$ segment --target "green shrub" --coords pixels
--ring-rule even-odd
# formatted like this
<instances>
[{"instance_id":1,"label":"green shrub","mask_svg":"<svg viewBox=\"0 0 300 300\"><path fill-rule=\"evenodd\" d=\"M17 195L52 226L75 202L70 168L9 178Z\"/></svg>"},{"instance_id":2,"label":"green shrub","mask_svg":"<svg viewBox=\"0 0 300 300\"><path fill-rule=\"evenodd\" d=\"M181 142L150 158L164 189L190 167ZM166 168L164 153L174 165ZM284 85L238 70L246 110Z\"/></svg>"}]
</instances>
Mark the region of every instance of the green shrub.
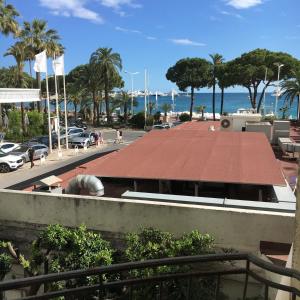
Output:
<instances>
[{"instance_id":1,"label":"green shrub","mask_svg":"<svg viewBox=\"0 0 300 300\"><path fill-rule=\"evenodd\" d=\"M7 133L6 134L6 139L17 142L21 141L23 137L22 131L21 120L21 112L16 110L12 110L8 112L8 120L9 120Z\"/></svg>"},{"instance_id":2,"label":"green shrub","mask_svg":"<svg viewBox=\"0 0 300 300\"><path fill-rule=\"evenodd\" d=\"M130 119L130 122L133 127L140 128L140 129L144 128L145 124L145 119L144 112L140 112L136 114Z\"/></svg>"},{"instance_id":3,"label":"green shrub","mask_svg":"<svg viewBox=\"0 0 300 300\"><path fill-rule=\"evenodd\" d=\"M31 137L35 137L43 134L44 132L44 114L37 111L32 111L27 113L29 121L28 130L28 135Z\"/></svg>"},{"instance_id":4,"label":"green shrub","mask_svg":"<svg viewBox=\"0 0 300 300\"><path fill-rule=\"evenodd\" d=\"M185 255L198 255L214 252L214 239L207 234L202 235L199 231L196 230L177 239L170 233L151 228L143 228L140 232L128 234L126 238L126 245L125 256L128 261L141 261L146 260L180 256ZM207 279L197 278L192 279L190 299L211 300L215 298L216 279L212 278ZM138 277L149 277L164 273L183 272L193 271L197 268L193 265L185 265L181 266L163 266L141 270L136 270L130 273ZM169 297L166 299L186 299L187 295L188 280L181 279L164 282L164 293ZM146 300L155 299L157 294L157 285L153 284L148 284L144 286L140 286L133 291L134 299L142 299Z\"/></svg>"},{"instance_id":5,"label":"green shrub","mask_svg":"<svg viewBox=\"0 0 300 300\"><path fill-rule=\"evenodd\" d=\"M0 281L2 281L7 273L9 273L12 267L12 259L9 255L5 253L1 253L0 256Z\"/></svg>"},{"instance_id":6,"label":"green shrub","mask_svg":"<svg viewBox=\"0 0 300 300\"><path fill-rule=\"evenodd\" d=\"M155 124L157 124L161 123L160 119L161 115L161 113L162 112L158 111L154 114L153 118L154 116L154 120Z\"/></svg>"},{"instance_id":7,"label":"green shrub","mask_svg":"<svg viewBox=\"0 0 300 300\"><path fill-rule=\"evenodd\" d=\"M182 113L181 115L180 113L179 120L182 122L190 121L190 115L186 113Z\"/></svg>"},{"instance_id":8,"label":"green shrub","mask_svg":"<svg viewBox=\"0 0 300 300\"><path fill-rule=\"evenodd\" d=\"M154 123L154 117L151 115L149 115L146 120L146 126L152 126Z\"/></svg>"}]
</instances>

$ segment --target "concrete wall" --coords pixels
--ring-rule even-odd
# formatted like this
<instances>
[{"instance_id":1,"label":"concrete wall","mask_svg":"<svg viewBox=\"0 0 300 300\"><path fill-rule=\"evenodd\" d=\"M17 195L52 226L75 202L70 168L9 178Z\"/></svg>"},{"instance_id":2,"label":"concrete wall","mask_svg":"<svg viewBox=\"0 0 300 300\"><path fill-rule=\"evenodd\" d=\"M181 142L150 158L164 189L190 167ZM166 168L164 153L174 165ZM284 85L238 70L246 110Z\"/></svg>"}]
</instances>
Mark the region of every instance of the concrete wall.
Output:
<instances>
[{"instance_id":1,"label":"concrete wall","mask_svg":"<svg viewBox=\"0 0 300 300\"><path fill-rule=\"evenodd\" d=\"M197 229L204 233L211 233L216 239L217 246L226 247L255 252L259 252L259 241L263 240L286 243L291 243L293 239L294 214L290 213L268 212L255 210L227 208L185 204L175 204L134 200L103 198L85 196L57 195L41 193L34 193L4 190L0 190L0 220L1 224L12 222L34 226L58 223L67 226L74 227L84 223L88 228L117 235L138 230L140 226L151 226L172 232L177 235Z\"/></svg>"}]
</instances>

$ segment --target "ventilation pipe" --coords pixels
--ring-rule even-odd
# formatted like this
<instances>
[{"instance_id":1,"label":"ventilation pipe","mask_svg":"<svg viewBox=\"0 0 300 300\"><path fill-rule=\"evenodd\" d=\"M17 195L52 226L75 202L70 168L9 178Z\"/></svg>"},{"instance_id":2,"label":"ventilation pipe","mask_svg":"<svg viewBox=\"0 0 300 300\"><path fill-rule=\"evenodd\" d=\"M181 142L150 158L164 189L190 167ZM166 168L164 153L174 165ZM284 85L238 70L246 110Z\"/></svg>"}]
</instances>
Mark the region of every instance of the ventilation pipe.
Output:
<instances>
[{"instance_id":1,"label":"ventilation pipe","mask_svg":"<svg viewBox=\"0 0 300 300\"><path fill-rule=\"evenodd\" d=\"M80 195L82 190L87 190L90 196L97 196L99 197L104 195L104 187L101 181L97 177L90 175L78 175L70 181L68 186L65 190L66 195L67 194L71 194Z\"/></svg>"}]
</instances>

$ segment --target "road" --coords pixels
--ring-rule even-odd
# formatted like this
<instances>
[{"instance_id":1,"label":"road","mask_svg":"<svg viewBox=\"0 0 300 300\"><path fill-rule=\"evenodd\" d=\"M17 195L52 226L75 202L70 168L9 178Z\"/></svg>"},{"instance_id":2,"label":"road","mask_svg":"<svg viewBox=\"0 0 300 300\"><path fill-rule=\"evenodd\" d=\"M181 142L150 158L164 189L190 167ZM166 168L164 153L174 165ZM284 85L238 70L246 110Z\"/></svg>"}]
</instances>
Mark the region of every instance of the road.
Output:
<instances>
[{"instance_id":1,"label":"road","mask_svg":"<svg viewBox=\"0 0 300 300\"><path fill-rule=\"evenodd\" d=\"M88 161L99 156L103 155L107 152L113 151L125 147L144 135L145 131L123 130L123 143L119 144L115 144L114 141L116 138L116 131L108 129L102 131L104 138L104 144L99 147L93 146L86 150L80 149L78 153L75 153L74 149L62 150L62 157L58 157L58 151L55 151L47 157L46 162L42 162L36 159L34 168L30 168L30 163L27 163L17 170L9 173L0 174L0 188L6 188L10 187L15 188L23 182L29 181L33 178L43 177L44 173L49 177L51 172L55 173L55 170L63 168L67 170L73 167L76 163Z\"/></svg>"}]
</instances>

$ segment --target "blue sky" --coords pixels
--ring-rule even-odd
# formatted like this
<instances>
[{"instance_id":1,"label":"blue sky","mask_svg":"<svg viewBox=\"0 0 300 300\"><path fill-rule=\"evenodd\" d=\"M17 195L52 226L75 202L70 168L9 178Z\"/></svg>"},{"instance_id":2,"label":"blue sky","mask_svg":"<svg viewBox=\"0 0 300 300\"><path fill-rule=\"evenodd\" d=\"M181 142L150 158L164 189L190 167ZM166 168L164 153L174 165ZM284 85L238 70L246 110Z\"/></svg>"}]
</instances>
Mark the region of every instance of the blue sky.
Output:
<instances>
[{"instance_id":1,"label":"blue sky","mask_svg":"<svg viewBox=\"0 0 300 300\"><path fill-rule=\"evenodd\" d=\"M176 86L165 79L166 70L179 59L186 57L200 57L208 59L210 53L221 53L228 61L244 52L260 47L276 51L285 51L300 59L300 19L298 15L300 4L300 0L6 0L17 8L21 15L19 22L25 20L30 21L36 18L47 19L49 27L57 29L62 39L62 43L66 49L65 57L66 71L70 71L74 67L79 64L87 63L91 53L100 47L112 47L114 51L120 53L123 63L123 70L141 73L134 77L134 89L143 89L144 85L143 72L146 67L149 71L149 89L168 91ZM2 56L5 51L13 42L13 38L0 36L0 66L14 65L14 59ZM130 79L127 74L122 73L125 83L125 89L131 89ZM242 88L237 88L233 91L247 91Z\"/></svg>"}]
</instances>

